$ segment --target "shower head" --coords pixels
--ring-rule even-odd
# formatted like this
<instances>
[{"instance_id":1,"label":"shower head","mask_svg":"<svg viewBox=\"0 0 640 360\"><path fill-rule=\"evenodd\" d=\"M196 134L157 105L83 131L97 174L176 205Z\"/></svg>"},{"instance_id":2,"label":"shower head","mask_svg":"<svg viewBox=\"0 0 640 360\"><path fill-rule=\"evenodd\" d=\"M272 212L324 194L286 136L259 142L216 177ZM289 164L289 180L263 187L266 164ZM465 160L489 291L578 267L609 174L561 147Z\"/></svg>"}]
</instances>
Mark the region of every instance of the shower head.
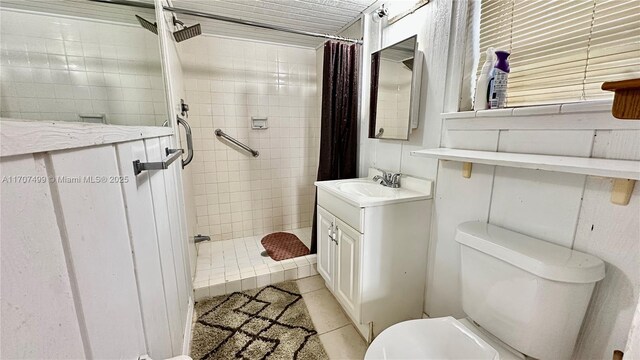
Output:
<instances>
[{"instance_id":1,"label":"shower head","mask_svg":"<svg viewBox=\"0 0 640 360\"><path fill-rule=\"evenodd\" d=\"M175 26L179 25L181 29L174 32L173 35L176 42L180 42L184 41L201 34L201 28L200 24L196 24L191 26L187 26L181 21L175 18L175 15L173 18L173 22ZM145 19L137 15L134 15L137 19L141 26L157 35L158 34L157 23L152 23Z\"/></svg>"},{"instance_id":2,"label":"shower head","mask_svg":"<svg viewBox=\"0 0 640 360\"><path fill-rule=\"evenodd\" d=\"M199 23L191 26L187 26L182 22L174 17L174 25L179 25L183 28L174 32L173 35L176 42L181 42L197 36L201 34L201 27Z\"/></svg>"},{"instance_id":3,"label":"shower head","mask_svg":"<svg viewBox=\"0 0 640 360\"><path fill-rule=\"evenodd\" d=\"M414 58L412 57L413 58L406 59L401 62L405 65L403 66L407 67L411 72L413 69Z\"/></svg>"},{"instance_id":4,"label":"shower head","mask_svg":"<svg viewBox=\"0 0 640 360\"><path fill-rule=\"evenodd\" d=\"M158 33L157 27L157 23L152 23L145 19L141 17L136 14L135 16L137 19L141 26L157 35Z\"/></svg>"}]
</instances>

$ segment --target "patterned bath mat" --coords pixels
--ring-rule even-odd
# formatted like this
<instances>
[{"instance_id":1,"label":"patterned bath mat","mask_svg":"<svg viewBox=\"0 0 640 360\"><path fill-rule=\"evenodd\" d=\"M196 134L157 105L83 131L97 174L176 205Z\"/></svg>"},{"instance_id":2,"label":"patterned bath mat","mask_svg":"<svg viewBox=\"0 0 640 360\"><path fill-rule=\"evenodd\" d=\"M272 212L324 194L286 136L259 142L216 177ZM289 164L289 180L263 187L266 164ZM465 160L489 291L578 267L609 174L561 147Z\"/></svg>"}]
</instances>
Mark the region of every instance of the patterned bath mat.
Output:
<instances>
[{"instance_id":1,"label":"patterned bath mat","mask_svg":"<svg viewBox=\"0 0 640 360\"><path fill-rule=\"evenodd\" d=\"M262 238L261 242L267 253L274 261L279 261L301 256L309 255L309 250L305 244L295 235L287 232L274 232Z\"/></svg>"},{"instance_id":2,"label":"patterned bath mat","mask_svg":"<svg viewBox=\"0 0 640 360\"><path fill-rule=\"evenodd\" d=\"M194 360L207 359L275 359L279 360L296 359L328 359L312 322L305 304L295 282L285 282L257 289L234 293L197 302L195 308L197 318L193 331L191 356Z\"/></svg>"}]
</instances>

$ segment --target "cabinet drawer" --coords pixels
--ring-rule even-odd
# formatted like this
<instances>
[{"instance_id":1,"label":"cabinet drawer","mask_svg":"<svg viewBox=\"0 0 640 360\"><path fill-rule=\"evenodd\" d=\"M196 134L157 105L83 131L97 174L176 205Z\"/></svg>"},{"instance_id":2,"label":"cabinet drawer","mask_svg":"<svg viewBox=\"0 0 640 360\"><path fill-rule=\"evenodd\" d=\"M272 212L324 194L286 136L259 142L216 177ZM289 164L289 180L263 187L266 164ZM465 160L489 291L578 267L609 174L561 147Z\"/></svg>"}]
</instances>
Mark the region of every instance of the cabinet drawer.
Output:
<instances>
[{"instance_id":1,"label":"cabinet drawer","mask_svg":"<svg viewBox=\"0 0 640 360\"><path fill-rule=\"evenodd\" d=\"M324 190L319 188L318 191L318 205L322 207L335 216L356 230L360 233L363 233L364 225L364 209L352 205Z\"/></svg>"}]
</instances>

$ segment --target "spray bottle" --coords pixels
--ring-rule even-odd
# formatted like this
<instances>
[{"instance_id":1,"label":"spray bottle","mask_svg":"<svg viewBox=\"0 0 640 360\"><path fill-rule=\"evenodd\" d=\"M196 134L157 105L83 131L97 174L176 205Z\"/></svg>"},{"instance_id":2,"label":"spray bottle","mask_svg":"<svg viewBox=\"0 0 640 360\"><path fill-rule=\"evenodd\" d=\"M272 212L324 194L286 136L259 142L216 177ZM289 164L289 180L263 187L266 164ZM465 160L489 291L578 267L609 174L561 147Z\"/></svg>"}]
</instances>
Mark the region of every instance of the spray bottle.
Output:
<instances>
[{"instance_id":1,"label":"spray bottle","mask_svg":"<svg viewBox=\"0 0 640 360\"><path fill-rule=\"evenodd\" d=\"M488 109L488 104L490 93L490 87L494 74L494 68L496 59L494 51L494 48L490 47L486 50L485 62L483 65L476 87L474 102L474 110L481 110Z\"/></svg>"},{"instance_id":2,"label":"spray bottle","mask_svg":"<svg viewBox=\"0 0 640 360\"><path fill-rule=\"evenodd\" d=\"M508 76L510 69L508 59L510 55L508 52L499 50L495 52L497 59L495 66L494 80L493 81L490 102L490 108L493 109L506 107Z\"/></svg>"}]
</instances>

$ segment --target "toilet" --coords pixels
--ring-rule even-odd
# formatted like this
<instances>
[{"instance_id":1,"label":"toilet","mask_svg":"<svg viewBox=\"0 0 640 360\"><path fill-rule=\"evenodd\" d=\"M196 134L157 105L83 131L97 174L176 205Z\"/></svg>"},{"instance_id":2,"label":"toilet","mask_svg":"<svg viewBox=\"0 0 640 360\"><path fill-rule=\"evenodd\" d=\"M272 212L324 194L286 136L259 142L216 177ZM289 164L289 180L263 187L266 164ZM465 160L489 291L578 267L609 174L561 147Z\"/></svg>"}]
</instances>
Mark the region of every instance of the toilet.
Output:
<instances>
[{"instance_id":1,"label":"toilet","mask_svg":"<svg viewBox=\"0 0 640 360\"><path fill-rule=\"evenodd\" d=\"M543 360L550 359L570 359L595 283L605 277L605 267L603 261L593 256L489 224L478 222L464 222L457 227L455 239L460 245L461 253L460 269L463 311L469 316L459 320L449 317L405 321L387 328L376 337L367 350L365 359L487 359L494 360L534 358Z\"/></svg>"}]
</instances>

